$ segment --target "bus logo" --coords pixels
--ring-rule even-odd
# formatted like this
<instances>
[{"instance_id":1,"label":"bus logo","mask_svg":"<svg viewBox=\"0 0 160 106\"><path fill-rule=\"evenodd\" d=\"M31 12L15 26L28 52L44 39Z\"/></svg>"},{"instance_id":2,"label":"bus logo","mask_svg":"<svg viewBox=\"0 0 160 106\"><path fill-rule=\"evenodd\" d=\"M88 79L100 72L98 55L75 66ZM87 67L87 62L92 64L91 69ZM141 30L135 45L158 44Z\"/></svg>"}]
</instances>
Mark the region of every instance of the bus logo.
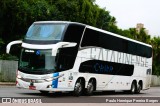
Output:
<instances>
[{"instance_id":1,"label":"bus logo","mask_svg":"<svg viewBox=\"0 0 160 106\"><path fill-rule=\"evenodd\" d=\"M36 55L40 55L40 51L38 49L36 52Z\"/></svg>"}]
</instances>

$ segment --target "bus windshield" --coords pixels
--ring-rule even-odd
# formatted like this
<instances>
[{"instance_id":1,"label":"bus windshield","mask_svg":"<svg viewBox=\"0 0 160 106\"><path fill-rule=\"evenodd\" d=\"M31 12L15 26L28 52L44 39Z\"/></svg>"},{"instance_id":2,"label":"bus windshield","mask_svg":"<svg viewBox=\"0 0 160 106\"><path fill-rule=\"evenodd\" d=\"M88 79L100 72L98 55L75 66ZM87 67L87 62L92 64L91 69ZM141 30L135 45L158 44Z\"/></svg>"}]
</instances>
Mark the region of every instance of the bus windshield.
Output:
<instances>
[{"instance_id":1,"label":"bus windshield","mask_svg":"<svg viewBox=\"0 0 160 106\"><path fill-rule=\"evenodd\" d=\"M34 50L22 49L19 65L19 69L24 72L29 73L33 73L37 74L35 73L39 74L54 72L56 71L56 67L55 56L52 56L51 53L52 53L51 50Z\"/></svg>"},{"instance_id":2,"label":"bus windshield","mask_svg":"<svg viewBox=\"0 0 160 106\"><path fill-rule=\"evenodd\" d=\"M29 27L29 28L27 33L25 39L30 40L44 40L42 41L49 40L61 40L63 33L65 29L66 24L57 24L53 23L55 24L47 23L35 23L33 24Z\"/></svg>"}]
</instances>

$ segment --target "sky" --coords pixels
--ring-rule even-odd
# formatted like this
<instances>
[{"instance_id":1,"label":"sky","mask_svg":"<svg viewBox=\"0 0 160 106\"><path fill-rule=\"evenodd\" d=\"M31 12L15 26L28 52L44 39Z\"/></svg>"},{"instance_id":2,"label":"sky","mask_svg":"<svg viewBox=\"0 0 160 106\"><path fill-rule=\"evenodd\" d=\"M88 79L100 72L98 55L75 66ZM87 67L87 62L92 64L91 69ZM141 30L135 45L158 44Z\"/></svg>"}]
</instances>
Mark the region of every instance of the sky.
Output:
<instances>
[{"instance_id":1,"label":"sky","mask_svg":"<svg viewBox=\"0 0 160 106\"><path fill-rule=\"evenodd\" d=\"M152 37L155 36L160 36L160 0L96 0L96 4L97 4L102 8L107 8L105 9L111 13L109 14L115 17L117 22L117 26L122 29L126 29L136 27L136 24L139 23L143 23L145 28L149 31L149 33Z\"/></svg>"}]
</instances>

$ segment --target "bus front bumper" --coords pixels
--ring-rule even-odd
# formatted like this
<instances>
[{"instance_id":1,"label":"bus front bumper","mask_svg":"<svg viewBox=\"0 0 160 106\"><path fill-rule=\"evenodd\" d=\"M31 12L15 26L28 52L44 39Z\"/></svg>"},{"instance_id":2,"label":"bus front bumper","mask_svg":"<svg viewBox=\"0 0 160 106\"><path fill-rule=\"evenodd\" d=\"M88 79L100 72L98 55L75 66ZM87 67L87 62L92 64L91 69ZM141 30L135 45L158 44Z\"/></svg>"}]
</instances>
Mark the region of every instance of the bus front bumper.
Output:
<instances>
[{"instance_id":1,"label":"bus front bumper","mask_svg":"<svg viewBox=\"0 0 160 106\"><path fill-rule=\"evenodd\" d=\"M75 89L67 87L63 87L59 88L59 87L54 88L54 84L53 86L52 81L48 82L39 83L29 82L24 81L20 79L17 79L16 83L16 87L20 88L33 90L46 91L60 92L67 91L72 91Z\"/></svg>"}]
</instances>

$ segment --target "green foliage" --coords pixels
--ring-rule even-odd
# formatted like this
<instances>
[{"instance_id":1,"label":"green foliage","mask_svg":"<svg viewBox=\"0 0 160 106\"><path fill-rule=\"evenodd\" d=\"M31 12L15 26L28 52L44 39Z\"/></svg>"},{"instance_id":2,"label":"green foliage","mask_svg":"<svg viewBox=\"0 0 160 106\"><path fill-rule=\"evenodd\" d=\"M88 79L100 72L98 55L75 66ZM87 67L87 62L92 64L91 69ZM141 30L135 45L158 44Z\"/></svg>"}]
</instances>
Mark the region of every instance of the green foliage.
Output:
<instances>
[{"instance_id":1,"label":"green foliage","mask_svg":"<svg viewBox=\"0 0 160 106\"><path fill-rule=\"evenodd\" d=\"M3 46L4 44L4 42L0 37L0 50ZM3 52L1 51L0 51L1 54Z\"/></svg>"},{"instance_id":2,"label":"green foliage","mask_svg":"<svg viewBox=\"0 0 160 106\"><path fill-rule=\"evenodd\" d=\"M3 40L0 38L0 47L4 44Z\"/></svg>"},{"instance_id":3,"label":"green foliage","mask_svg":"<svg viewBox=\"0 0 160 106\"><path fill-rule=\"evenodd\" d=\"M1 60L17 60L19 59L15 56L13 56L9 54L2 54L0 57Z\"/></svg>"},{"instance_id":4,"label":"green foliage","mask_svg":"<svg viewBox=\"0 0 160 106\"><path fill-rule=\"evenodd\" d=\"M31 23L35 22L33 21L46 20L51 20L51 13L54 9L54 5L52 6L51 6L44 0L38 1L40 0L1 0L0 3L1 4L2 4L0 12L1 14L0 19L3 20L0 26L0 36L5 42L6 43L16 39L23 38L20 36L17 35L24 35L26 32ZM52 14L53 15L54 11Z\"/></svg>"},{"instance_id":5,"label":"green foliage","mask_svg":"<svg viewBox=\"0 0 160 106\"><path fill-rule=\"evenodd\" d=\"M101 28L103 26L105 30L109 25L107 24L102 24L105 22L109 23L114 21L112 16L110 16L109 12L104 10L100 8L95 4L95 0L0 0L0 8L1 6L0 13L0 21L1 19L0 28L0 37L4 43L3 47L1 48L1 52L4 53L6 44L13 40L22 39L26 32L29 26L35 21L56 20L73 21L80 22L86 24L87 24ZM1 46L1 41L0 44Z\"/></svg>"},{"instance_id":6,"label":"green foliage","mask_svg":"<svg viewBox=\"0 0 160 106\"><path fill-rule=\"evenodd\" d=\"M153 74L158 75L160 75L160 37L155 37L153 38L152 38L150 42L151 42L153 49Z\"/></svg>"}]
</instances>

